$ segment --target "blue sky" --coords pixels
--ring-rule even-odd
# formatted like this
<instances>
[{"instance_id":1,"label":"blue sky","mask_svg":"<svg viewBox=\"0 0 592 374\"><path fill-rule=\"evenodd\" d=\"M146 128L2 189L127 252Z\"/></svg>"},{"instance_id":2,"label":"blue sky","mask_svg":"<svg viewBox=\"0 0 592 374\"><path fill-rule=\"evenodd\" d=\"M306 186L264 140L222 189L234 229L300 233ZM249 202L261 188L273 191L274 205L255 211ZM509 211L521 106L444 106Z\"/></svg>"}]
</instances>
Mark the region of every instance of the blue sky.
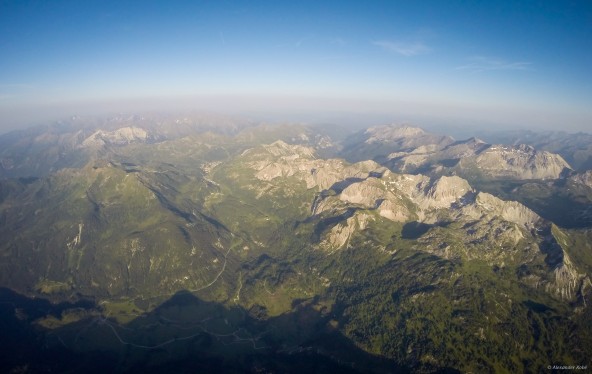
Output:
<instances>
[{"instance_id":1,"label":"blue sky","mask_svg":"<svg viewBox=\"0 0 592 374\"><path fill-rule=\"evenodd\" d=\"M349 117L403 121L469 125L592 131L592 3L588 1L300 1L17 1L0 0L0 131L57 117L94 111L160 109L165 110L190 109L253 113L272 113L289 121L294 114L314 121Z\"/></svg>"}]
</instances>

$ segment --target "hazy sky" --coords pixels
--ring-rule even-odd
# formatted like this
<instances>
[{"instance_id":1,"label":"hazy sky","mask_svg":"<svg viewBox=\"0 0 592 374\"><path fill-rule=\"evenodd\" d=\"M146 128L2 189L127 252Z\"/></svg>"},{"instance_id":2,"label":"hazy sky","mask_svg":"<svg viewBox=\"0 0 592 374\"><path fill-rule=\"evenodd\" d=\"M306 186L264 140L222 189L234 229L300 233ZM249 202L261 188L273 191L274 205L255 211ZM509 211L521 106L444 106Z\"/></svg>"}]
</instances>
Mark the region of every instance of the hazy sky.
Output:
<instances>
[{"instance_id":1,"label":"hazy sky","mask_svg":"<svg viewBox=\"0 0 592 374\"><path fill-rule=\"evenodd\" d=\"M352 116L407 121L512 126L592 131L592 1L553 1L298 1L52 1L0 0L0 131L61 116L95 111L192 108L224 111L297 115L320 119Z\"/></svg>"}]
</instances>

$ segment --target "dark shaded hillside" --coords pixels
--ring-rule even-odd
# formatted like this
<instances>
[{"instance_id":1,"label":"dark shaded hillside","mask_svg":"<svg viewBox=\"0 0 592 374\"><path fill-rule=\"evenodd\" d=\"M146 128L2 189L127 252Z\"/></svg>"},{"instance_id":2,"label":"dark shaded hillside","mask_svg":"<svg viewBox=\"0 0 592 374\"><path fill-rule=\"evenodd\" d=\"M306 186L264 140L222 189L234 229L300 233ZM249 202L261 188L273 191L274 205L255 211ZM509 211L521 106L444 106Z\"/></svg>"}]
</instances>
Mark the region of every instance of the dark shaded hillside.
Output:
<instances>
[{"instance_id":1,"label":"dark shaded hillside","mask_svg":"<svg viewBox=\"0 0 592 374\"><path fill-rule=\"evenodd\" d=\"M102 318L90 312L101 308L91 302L52 305L44 301L29 299L5 289L0 289L0 309L4 328L0 344L3 354L0 363L0 369L7 372L22 370L37 372L41 371L100 372L105 370L120 372L192 372L196 370L243 373L270 372L295 373L307 372L324 373L359 373L363 372L384 373L404 373L409 371L393 362L370 355L356 347L328 324L331 316L312 302L303 302L296 306L293 312L265 320L257 319L254 310L248 311L236 306L228 308L220 304L204 301L187 292L179 292L153 310L125 324L120 324L115 320ZM77 322L56 328L41 328L38 323L42 319L62 318L71 311L88 314Z\"/></svg>"}]
</instances>

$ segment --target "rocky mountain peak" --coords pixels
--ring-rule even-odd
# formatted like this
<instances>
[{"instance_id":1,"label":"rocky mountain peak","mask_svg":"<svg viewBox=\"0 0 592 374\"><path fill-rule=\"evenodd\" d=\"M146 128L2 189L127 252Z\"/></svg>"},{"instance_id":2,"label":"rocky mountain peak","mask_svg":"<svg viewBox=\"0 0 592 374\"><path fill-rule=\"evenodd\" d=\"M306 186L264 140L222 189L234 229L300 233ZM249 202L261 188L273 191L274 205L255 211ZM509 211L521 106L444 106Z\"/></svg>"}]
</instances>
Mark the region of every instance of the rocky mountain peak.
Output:
<instances>
[{"instance_id":1,"label":"rocky mountain peak","mask_svg":"<svg viewBox=\"0 0 592 374\"><path fill-rule=\"evenodd\" d=\"M571 180L576 183L586 186L592 189L592 170L589 170L583 173L576 174L570 177L570 181Z\"/></svg>"},{"instance_id":2,"label":"rocky mountain peak","mask_svg":"<svg viewBox=\"0 0 592 374\"><path fill-rule=\"evenodd\" d=\"M368 159L379 160L385 160L395 153L400 152L411 152L420 147L427 147L426 149L439 150L454 142L454 139L450 137L429 133L420 128L407 125L400 126L392 125L371 127L363 132L359 132L348 137L344 143L345 146L341 153L345 159L351 162L360 161Z\"/></svg>"},{"instance_id":3,"label":"rocky mountain peak","mask_svg":"<svg viewBox=\"0 0 592 374\"><path fill-rule=\"evenodd\" d=\"M385 126L378 126L367 129L365 133L369 136L365 143L371 144L375 142L380 142L393 140L403 138L407 138L416 137L427 134L424 130L420 128L407 125L387 125Z\"/></svg>"},{"instance_id":4,"label":"rocky mountain peak","mask_svg":"<svg viewBox=\"0 0 592 374\"><path fill-rule=\"evenodd\" d=\"M368 160L349 165L342 160L334 159L317 159L313 148L299 145L291 145L281 141L277 141L271 144L245 151L241 156L251 168L256 170L256 178L263 181L271 181L279 177L295 177L305 182L308 189L315 187L324 190L331 188L344 188L347 186L333 186L350 178L366 178L372 175L382 175L386 169L374 161Z\"/></svg>"},{"instance_id":5,"label":"rocky mountain peak","mask_svg":"<svg viewBox=\"0 0 592 374\"><path fill-rule=\"evenodd\" d=\"M269 145L264 146L267 152L274 156L279 157L295 157L314 158L314 150L313 148L300 145L291 145L281 140L279 140L274 142Z\"/></svg>"},{"instance_id":6,"label":"rocky mountain peak","mask_svg":"<svg viewBox=\"0 0 592 374\"><path fill-rule=\"evenodd\" d=\"M428 191L426 195L440 203L448 206L473 190L467 181L457 176L444 176L438 179L437 179Z\"/></svg>"},{"instance_id":7,"label":"rocky mountain peak","mask_svg":"<svg viewBox=\"0 0 592 374\"><path fill-rule=\"evenodd\" d=\"M504 220L518 224L524 227L533 228L536 224L541 222L541 218L534 212L523 205L515 201L504 201L488 193L483 192L479 192L476 196L474 204L464 208L463 212L468 215L473 217L479 219L486 215L496 215L502 217Z\"/></svg>"},{"instance_id":8,"label":"rocky mountain peak","mask_svg":"<svg viewBox=\"0 0 592 374\"><path fill-rule=\"evenodd\" d=\"M470 144L486 144L486 142L479 138L475 137L471 137L465 141L465 143Z\"/></svg>"},{"instance_id":9,"label":"rocky mountain peak","mask_svg":"<svg viewBox=\"0 0 592 374\"><path fill-rule=\"evenodd\" d=\"M98 130L82 142L82 147L87 147L102 146L107 144L114 145L123 145L140 142L146 142L149 138L149 133L143 128L132 126L126 126L113 131Z\"/></svg>"},{"instance_id":10,"label":"rocky mountain peak","mask_svg":"<svg viewBox=\"0 0 592 374\"><path fill-rule=\"evenodd\" d=\"M558 179L566 169L571 169L570 165L559 155L544 151L537 151L532 146L526 145L507 146L499 145L489 147L476 158L476 162L480 169L487 174L497 177L507 177L517 179Z\"/></svg>"}]
</instances>

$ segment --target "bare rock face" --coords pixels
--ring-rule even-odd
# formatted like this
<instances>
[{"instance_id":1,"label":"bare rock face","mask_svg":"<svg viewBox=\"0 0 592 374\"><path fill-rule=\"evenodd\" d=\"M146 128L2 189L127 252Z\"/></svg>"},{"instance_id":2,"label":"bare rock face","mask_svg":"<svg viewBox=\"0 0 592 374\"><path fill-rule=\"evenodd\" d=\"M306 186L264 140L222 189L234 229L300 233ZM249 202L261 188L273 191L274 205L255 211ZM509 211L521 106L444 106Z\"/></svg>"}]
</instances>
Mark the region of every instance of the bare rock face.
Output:
<instances>
[{"instance_id":1,"label":"bare rock face","mask_svg":"<svg viewBox=\"0 0 592 374\"><path fill-rule=\"evenodd\" d=\"M366 161L350 164L338 159L318 160L312 148L276 142L246 151L247 163L255 172L255 177L262 182L277 183L284 178L305 183L307 189L316 189L318 193L311 206L310 214L325 223L333 221L320 235L318 247L329 254L347 247L353 237L381 218L398 223L416 222L430 228L418 241L422 250L451 259L460 256L470 260L484 261L492 265L546 263L547 271L537 270L520 278L524 283L534 287L540 287L558 299L575 300L586 283L585 274L580 274L573 265L568 255L549 230L549 224L534 212L518 202L502 200L488 193L475 191L465 179L457 176L430 177L423 175L395 174L373 161ZM555 159L547 154L538 155L531 147L518 147L507 152L497 161L512 163L520 170L530 163L538 163L538 157ZM466 143L455 145L449 152L457 156L488 152L490 146L476 138ZM451 222L463 225L450 231L444 227ZM410 129L398 129L403 132L420 133ZM537 168L527 169L535 173ZM514 153L520 155L512 159Z\"/></svg>"},{"instance_id":2,"label":"bare rock face","mask_svg":"<svg viewBox=\"0 0 592 374\"><path fill-rule=\"evenodd\" d=\"M332 252L347 245L352 235L357 231L365 229L369 222L374 219L371 215L364 213L358 213L351 217L350 217L343 222L339 223L332 227L321 242L319 247Z\"/></svg>"},{"instance_id":3,"label":"bare rock face","mask_svg":"<svg viewBox=\"0 0 592 374\"><path fill-rule=\"evenodd\" d=\"M379 215L385 218L395 222L404 222L408 221L411 216L411 213L408 208L404 205L395 203L391 200L383 200L378 207L378 211Z\"/></svg>"},{"instance_id":4,"label":"bare rock face","mask_svg":"<svg viewBox=\"0 0 592 374\"><path fill-rule=\"evenodd\" d=\"M420 128L406 125L384 125L369 128L363 132L358 133L351 136L345 141L345 147L341 154L350 162L372 159L377 160L388 159L389 154L400 152L408 153L420 147L426 147L435 150L439 150L450 144L454 141L451 137L438 135L427 132Z\"/></svg>"},{"instance_id":5,"label":"bare rock face","mask_svg":"<svg viewBox=\"0 0 592 374\"><path fill-rule=\"evenodd\" d=\"M467 181L459 177L455 176L449 177L444 176L435 181L435 182L426 192L427 201L430 201L432 207L449 207L454 203L458 201L468 193L473 190Z\"/></svg>"},{"instance_id":6,"label":"bare rock face","mask_svg":"<svg viewBox=\"0 0 592 374\"><path fill-rule=\"evenodd\" d=\"M465 179L458 177L442 177L434 180L422 175L405 175L395 174L387 171L379 176L369 176L364 179L351 183L336 196L329 196L318 200L313 209L313 214L319 214L325 211L334 210L338 207L352 206L377 211L379 215L395 222L403 222L415 219L420 221L433 222L437 221L437 211L441 209L449 209L457 205L462 205L467 198L474 195L474 191Z\"/></svg>"},{"instance_id":7,"label":"bare rock face","mask_svg":"<svg viewBox=\"0 0 592 374\"><path fill-rule=\"evenodd\" d=\"M420 128L407 125L387 125L385 126L378 126L367 129L364 134L365 138L364 144L370 146L387 146L391 147L396 151L410 151L422 147L430 149L438 150L453 142L452 138L448 136L442 136L429 133Z\"/></svg>"},{"instance_id":8,"label":"bare rock face","mask_svg":"<svg viewBox=\"0 0 592 374\"><path fill-rule=\"evenodd\" d=\"M279 177L297 177L305 182L307 189L316 188L320 190L326 190L338 183L351 179L361 179L366 178L372 173L381 174L386 169L373 161L365 161L353 164L348 164L342 160L334 159L324 160L315 158L314 148L297 145L290 145L282 141L277 141L260 149L252 149L244 152L242 156L249 156L249 166L256 171L256 178L263 181L270 181Z\"/></svg>"},{"instance_id":9,"label":"bare rock face","mask_svg":"<svg viewBox=\"0 0 592 374\"><path fill-rule=\"evenodd\" d=\"M474 156L479 154L491 146L479 138L472 137L464 141L460 141L450 145L442 152L446 158L457 159L465 158Z\"/></svg>"},{"instance_id":10,"label":"bare rock face","mask_svg":"<svg viewBox=\"0 0 592 374\"><path fill-rule=\"evenodd\" d=\"M403 138L407 138L418 137L427 135L427 133L421 128L404 125L402 126L390 126L380 126L372 127L366 130L366 134L369 136L365 143L369 144L399 139Z\"/></svg>"},{"instance_id":11,"label":"bare rock face","mask_svg":"<svg viewBox=\"0 0 592 374\"><path fill-rule=\"evenodd\" d=\"M563 261L553 270L553 280L545 285L546 291L562 299L569 300L574 300L578 291L587 278L582 274L578 273L567 253L563 252Z\"/></svg>"},{"instance_id":12,"label":"bare rock face","mask_svg":"<svg viewBox=\"0 0 592 374\"><path fill-rule=\"evenodd\" d=\"M482 219L486 216L498 216L509 222L512 222L527 228L532 228L543 220L537 214L520 203L513 201L504 201L488 193L480 192L476 196L474 203L464 206L462 210L462 214L475 219Z\"/></svg>"},{"instance_id":13,"label":"bare rock face","mask_svg":"<svg viewBox=\"0 0 592 374\"><path fill-rule=\"evenodd\" d=\"M336 159L322 160L316 159L312 148L298 145L289 145L281 140L263 147L246 151L243 155L249 157L249 166L254 169L256 178L262 181L271 181L277 178L293 177L304 181L308 189L315 188L319 191L333 189L336 194L318 198L314 205L311 213L318 214L338 206L353 206L376 211L387 219L402 222L416 213L418 220L430 222L438 218L431 213L441 209L448 209L469 219L481 219L485 216L498 216L507 221L526 227L531 228L541 221L540 217L520 203L502 200L490 194L475 192L466 180L457 176L444 176L434 179L421 175L396 174L384 169L374 161L366 161L352 164ZM473 144L480 146L481 142L475 140ZM409 205L413 206L413 212L409 210Z\"/></svg>"},{"instance_id":14,"label":"bare rock face","mask_svg":"<svg viewBox=\"0 0 592 374\"><path fill-rule=\"evenodd\" d=\"M370 176L365 179L351 183L344 189L336 194L318 198L313 210L313 215L329 212L337 214L351 208L360 209L355 213L375 211L379 216L394 222L405 222L416 221L436 227L443 221L465 222L470 227L462 235L462 242L466 244L465 255L469 258L480 258L487 257L492 263L503 262L507 256L527 256L529 260L541 255L535 244L530 254L519 254L502 251L502 247L514 248L519 242L532 234L544 222L538 215L518 202L504 201L492 195L475 191L466 180L456 176L435 178L419 175L396 174L387 171L380 176ZM325 234L322 248L335 250L334 245L342 246L355 232L355 227L348 223L351 217L335 226ZM483 253L474 244L490 242L497 244L500 248ZM438 242L440 239L428 237L427 243ZM452 251L449 247L447 255L456 256L459 252ZM438 247L434 253L442 256L442 252ZM426 250L432 247L426 245Z\"/></svg>"},{"instance_id":15,"label":"bare rock face","mask_svg":"<svg viewBox=\"0 0 592 374\"><path fill-rule=\"evenodd\" d=\"M504 178L524 180L533 179L557 179L567 170L571 169L570 165L559 155L544 151L539 151L528 145L505 146L501 145L491 145L477 138L454 142L452 138L439 136L428 133L418 127L404 126L380 126L370 128L364 133L365 139L363 145L357 144L352 145L354 153L361 155L372 155L374 148L377 157L387 149L391 150L382 155L391 169L403 172L413 172L430 169L437 173L450 169L458 170L461 174L467 172L473 173L477 172L488 178Z\"/></svg>"},{"instance_id":16,"label":"bare rock face","mask_svg":"<svg viewBox=\"0 0 592 374\"><path fill-rule=\"evenodd\" d=\"M413 172L423 168L438 171L453 169L462 174L467 172L472 173L476 172L490 178L500 178L524 180L531 179L557 179L567 170L571 169L570 165L559 155L544 151L539 151L530 146L524 145L508 146L488 144L477 138L470 139L453 143L441 148L430 146L421 146L411 151L405 152L393 152L388 157L388 163L392 169L404 172Z\"/></svg>"},{"instance_id":17,"label":"bare rock face","mask_svg":"<svg viewBox=\"0 0 592 374\"><path fill-rule=\"evenodd\" d=\"M568 252L569 246L566 235L558 227L551 225L550 230L547 232L546 241L540 244L542 249L546 256L545 262L551 267L552 272L546 276L544 280L539 282L536 286L541 286L550 294L559 299L570 301L576 301L581 298L585 306L586 301L584 295L588 287L592 286L589 275L580 272L573 262Z\"/></svg>"},{"instance_id":18,"label":"bare rock face","mask_svg":"<svg viewBox=\"0 0 592 374\"><path fill-rule=\"evenodd\" d=\"M241 156L248 157L249 161L248 165L257 171L255 175L259 180L266 181L270 181L279 177L289 177L298 174L310 174L311 165L314 164L314 150L309 147L298 145L290 145L282 141L277 141L269 145L266 145L261 148L257 148L246 150ZM312 183L307 179L307 186Z\"/></svg>"},{"instance_id":19,"label":"bare rock face","mask_svg":"<svg viewBox=\"0 0 592 374\"><path fill-rule=\"evenodd\" d=\"M557 179L567 169L571 169L568 163L559 155L544 151L537 151L533 147L525 145L511 146L501 146L499 145L490 147L478 155L475 160L476 163L483 173L490 176L497 177L505 177L517 179Z\"/></svg>"},{"instance_id":20,"label":"bare rock face","mask_svg":"<svg viewBox=\"0 0 592 374\"><path fill-rule=\"evenodd\" d=\"M339 199L348 203L361 205L368 208L375 208L377 200L385 198L385 190L376 178L372 178L357 183L353 183L344 189L339 196Z\"/></svg>"},{"instance_id":21,"label":"bare rock face","mask_svg":"<svg viewBox=\"0 0 592 374\"><path fill-rule=\"evenodd\" d=\"M421 221L425 218L428 211L437 209L448 208L463 201L467 195L474 193L473 189L466 180L456 176L448 177L444 176L433 180L426 176L420 175L390 174L388 184L411 201L417 206L418 216Z\"/></svg>"},{"instance_id":22,"label":"bare rock face","mask_svg":"<svg viewBox=\"0 0 592 374\"><path fill-rule=\"evenodd\" d=\"M139 127L129 126L130 127L125 127L109 132L98 130L82 142L82 147L99 147L107 144L114 145L123 145L141 142L145 142L149 139L149 135L147 131Z\"/></svg>"},{"instance_id":23,"label":"bare rock face","mask_svg":"<svg viewBox=\"0 0 592 374\"><path fill-rule=\"evenodd\" d=\"M586 172L574 175L569 178L572 182L585 186L592 189L592 170L591 170L586 171Z\"/></svg>"}]
</instances>

